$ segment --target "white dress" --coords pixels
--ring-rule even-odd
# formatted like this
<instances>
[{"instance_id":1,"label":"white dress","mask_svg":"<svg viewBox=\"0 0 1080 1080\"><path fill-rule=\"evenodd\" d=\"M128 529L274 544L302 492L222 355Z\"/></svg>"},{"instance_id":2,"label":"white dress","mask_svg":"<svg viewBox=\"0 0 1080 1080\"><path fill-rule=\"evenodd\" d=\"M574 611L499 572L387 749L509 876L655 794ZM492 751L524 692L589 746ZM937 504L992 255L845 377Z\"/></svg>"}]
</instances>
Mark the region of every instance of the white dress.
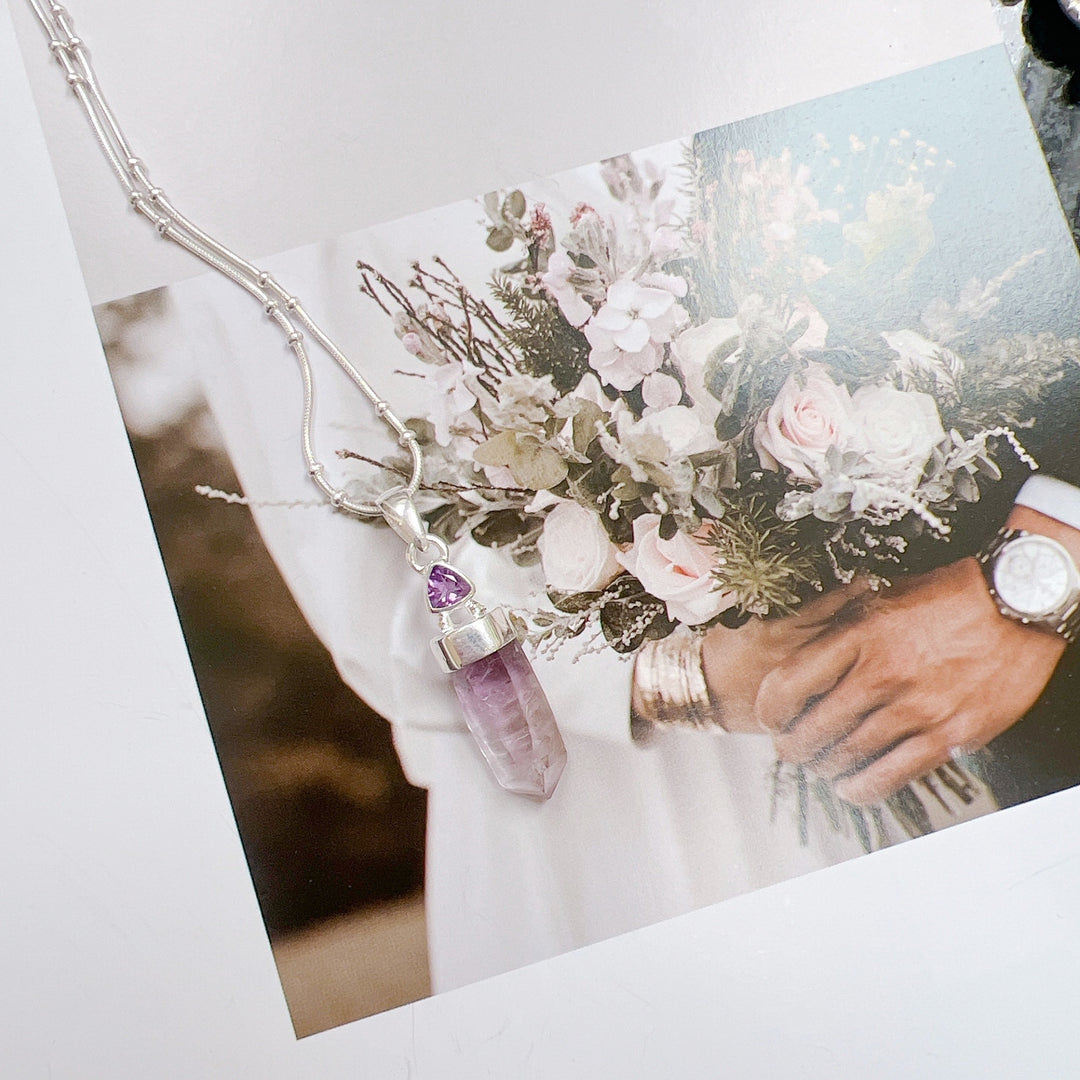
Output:
<instances>
[{"instance_id":1,"label":"white dress","mask_svg":"<svg viewBox=\"0 0 1080 1080\"><path fill-rule=\"evenodd\" d=\"M535 664L567 742L569 762L553 799L543 804L506 793L495 784L462 721L449 683L435 668L427 643L437 630L424 604L421 579L407 567L394 534L320 507L299 452L300 382L290 350L253 301L229 283L210 274L173 287L169 362L194 364L269 550L305 616L333 657L344 680L392 724L396 746L408 778L429 790L426 895L433 987L443 991L859 855L864 849L852 828L835 830L813 800L807 839L801 840L787 800L773 816L773 756L769 737L667 730L644 746L631 741L628 722L631 664L606 650L574 662L574 646ZM268 268L300 298L401 413L421 407L409 398L419 379L394 379L390 372L407 361L384 316L358 296L354 264L361 245L355 236L267 260ZM339 468L333 452L344 446L378 457L389 447L359 393L321 356L317 360L317 449L332 474ZM481 599L512 604L540 582L469 540L452 556L476 581ZM939 826L995 808L986 792L955 817L928 807ZM378 244L377 229L364 235L365 256ZM464 209L473 228L477 210Z\"/></svg>"}]
</instances>

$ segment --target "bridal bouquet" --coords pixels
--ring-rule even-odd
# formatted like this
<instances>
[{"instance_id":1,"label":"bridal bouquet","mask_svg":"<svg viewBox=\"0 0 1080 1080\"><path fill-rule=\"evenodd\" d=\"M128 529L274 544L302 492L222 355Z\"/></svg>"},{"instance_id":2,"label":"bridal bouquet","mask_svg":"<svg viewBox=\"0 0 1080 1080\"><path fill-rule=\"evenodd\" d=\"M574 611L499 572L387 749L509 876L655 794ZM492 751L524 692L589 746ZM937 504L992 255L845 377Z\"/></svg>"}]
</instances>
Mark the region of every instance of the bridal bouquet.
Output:
<instances>
[{"instance_id":1,"label":"bridal bouquet","mask_svg":"<svg viewBox=\"0 0 1080 1080\"><path fill-rule=\"evenodd\" d=\"M546 593L527 614L535 644L548 649L581 635L624 654L683 625L696 628L793 611L806 597L863 574L878 584L915 567L915 551L947 538L954 523L1000 475L999 455L1011 454L1036 467L1022 444L1044 390L1058 380L1075 345L1050 335L984 333L1002 288L1033 254L987 282L971 282L955 299L914 301L913 275L934 244L931 175L946 174L949 163L907 133L868 145L853 138L848 159L863 160L864 192L855 200L833 176L853 174L822 142L813 168L786 151L773 159L689 143L682 166L665 174L648 162L619 156L598 166L608 194L604 210L583 201L562 221L518 191L488 195L483 203L492 274L484 292L460 279L443 257L417 264L403 285L361 261L361 291L384 309L429 390L427 413L410 421L428 457L420 504L430 529L450 542L464 535L542 570ZM887 274L904 312L866 291L869 271ZM405 464L389 458L381 466L395 472Z\"/></svg>"}]
</instances>

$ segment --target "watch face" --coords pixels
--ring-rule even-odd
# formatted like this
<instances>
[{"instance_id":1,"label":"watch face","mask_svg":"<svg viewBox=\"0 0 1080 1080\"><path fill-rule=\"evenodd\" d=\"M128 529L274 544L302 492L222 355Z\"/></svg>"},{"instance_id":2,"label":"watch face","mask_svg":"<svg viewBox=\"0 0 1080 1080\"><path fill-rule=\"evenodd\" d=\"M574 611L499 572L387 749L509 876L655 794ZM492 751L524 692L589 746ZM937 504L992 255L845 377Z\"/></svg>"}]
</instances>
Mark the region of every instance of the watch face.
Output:
<instances>
[{"instance_id":1,"label":"watch face","mask_svg":"<svg viewBox=\"0 0 1080 1080\"><path fill-rule=\"evenodd\" d=\"M1022 616L1034 618L1060 612L1073 591L1075 574L1070 556L1060 544L1048 538L1031 535L1015 539L1006 544L996 559L993 572L994 587L1001 601Z\"/></svg>"}]
</instances>

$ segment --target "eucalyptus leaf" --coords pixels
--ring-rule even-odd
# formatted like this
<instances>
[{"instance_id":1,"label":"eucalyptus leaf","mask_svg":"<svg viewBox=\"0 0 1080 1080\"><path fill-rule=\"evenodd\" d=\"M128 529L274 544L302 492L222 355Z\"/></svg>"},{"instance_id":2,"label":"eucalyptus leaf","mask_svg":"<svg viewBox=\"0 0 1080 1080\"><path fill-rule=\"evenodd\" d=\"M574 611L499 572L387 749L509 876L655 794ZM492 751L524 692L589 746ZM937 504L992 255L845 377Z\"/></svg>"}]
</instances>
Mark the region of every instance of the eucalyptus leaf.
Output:
<instances>
[{"instance_id":1,"label":"eucalyptus leaf","mask_svg":"<svg viewBox=\"0 0 1080 1080\"><path fill-rule=\"evenodd\" d=\"M728 364L729 359L741 345L740 337L735 336L710 351L703 367L703 379L706 387L712 396L719 398L724 386L738 383L742 368L741 363Z\"/></svg>"},{"instance_id":2,"label":"eucalyptus leaf","mask_svg":"<svg viewBox=\"0 0 1080 1080\"><path fill-rule=\"evenodd\" d=\"M492 250L499 253L507 251L512 246L514 238L512 230L507 226L493 226L489 228L486 240L487 246Z\"/></svg>"},{"instance_id":3,"label":"eucalyptus leaf","mask_svg":"<svg viewBox=\"0 0 1080 1080\"><path fill-rule=\"evenodd\" d=\"M555 590L548 590L548 597L557 610L571 614L576 614L585 611L594 604L601 594L597 592L570 592Z\"/></svg>"},{"instance_id":4,"label":"eucalyptus leaf","mask_svg":"<svg viewBox=\"0 0 1080 1080\"><path fill-rule=\"evenodd\" d=\"M585 452L597 436L598 425L603 423L605 416L604 411L593 402L582 399L578 399L582 404L573 417L572 426L572 439L575 450L581 453Z\"/></svg>"},{"instance_id":5,"label":"eucalyptus leaf","mask_svg":"<svg viewBox=\"0 0 1080 1080\"><path fill-rule=\"evenodd\" d=\"M643 463L642 468L644 475L648 482L661 489L671 490L676 487L675 473L667 467L653 463Z\"/></svg>"},{"instance_id":6,"label":"eucalyptus leaf","mask_svg":"<svg viewBox=\"0 0 1080 1080\"><path fill-rule=\"evenodd\" d=\"M642 487L636 482L632 480L628 480L616 485L612 489L612 495L621 502L628 503L635 501L642 496Z\"/></svg>"},{"instance_id":7,"label":"eucalyptus leaf","mask_svg":"<svg viewBox=\"0 0 1080 1080\"><path fill-rule=\"evenodd\" d=\"M700 469L724 463L730 460L735 454L734 448L729 445L691 455L689 459L694 467Z\"/></svg>"},{"instance_id":8,"label":"eucalyptus leaf","mask_svg":"<svg viewBox=\"0 0 1080 1080\"><path fill-rule=\"evenodd\" d=\"M586 454L579 452L571 447L567 447L565 444L560 447L560 452L566 462L582 465L590 465L590 460Z\"/></svg>"},{"instance_id":9,"label":"eucalyptus leaf","mask_svg":"<svg viewBox=\"0 0 1080 1080\"><path fill-rule=\"evenodd\" d=\"M716 493L715 489L708 485L700 485L695 489L694 497L706 516L713 519L718 519L723 517L726 511L726 505L721 497Z\"/></svg>"},{"instance_id":10,"label":"eucalyptus leaf","mask_svg":"<svg viewBox=\"0 0 1080 1080\"><path fill-rule=\"evenodd\" d=\"M450 543L456 540L461 533L464 525L464 516L459 506L455 504L447 504L424 516L430 533Z\"/></svg>"},{"instance_id":11,"label":"eucalyptus leaf","mask_svg":"<svg viewBox=\"0 0 1080 1080\"><path fill-rule=\"evenodd\" d=\"M697 472L697 482L695 486L695 493L705 489L715 492L734 488L737 481L737 454L733 447L728 446L725 453L717 459L715 463L703 468L699 468Z\"/></svg>"},{"instance_id":12,"label":"eucalyptus leaf","mask_svg":"<svg viewBox=\"0 0 1080 1080\"><path fill-rule=\"evenodd\" d=\"M810 326L810 321L809 316L803 316L795 321L786 331L783 336L784 343L787 345L792 345L802 337L806 333Z\"/></svg>"},{"instance_id":13,"label":"eucalyptus leaf","mask_svg":"<svg viewBox=\"0 0 1080 1080\"><path fill-rule=\"evenodd\" d=\"M527 209L525 197L521 191L515 189L508 194L502 206L502 212L504 216L520 220L523 216Z\"/></svg>"},{"instance_id":14,"label":"eucalyptus leaf","mask_svg":"<svg viewBox=\"0 0 1080 1080\"><path fill-rule=\"evenodd\" d=\"M977 502L979 498L979 489L975 478L966 469L961 469L954 474L953 481L956 497L967 502Z\"/></svg>"},{"instance_id":15,"label":"eucalyptus leaf","mask_svg":"<svg viewBox=\"0 0 1080 1080\"><path fill-rule=\"evenodd\" d=\"M707 365L705 371L705 385L710 394L719 401L721 412L729 416L734 410L744 370L746 366L744 360L739 360L730 366L713 363Z\"/></svg>"},{"instance_id":16,"label":"eucalyptus leaf","mask_svg":"<svg viewBox=\"0 0 1080 1080\"><path fill-rule=\"evenodd\" d=\"M406 426L416 434L418 442L422 445L429 445L435 442L435 429L433 424L428 420L424 418L410 418L405 422Z\"/></svg>"},{"instance_id":17,"label":"eucalyptus leaf","mask_svg":"<svg viewBox=\"0 0 1080 1080\"><path fill-rule=\"evenodd\" d=\"M514 459L517 451L517 437L515 432L506 430L494 436L474 449L473 454L474 461L483 466L510 466Z\"/></svg>"},{"instance_id":18,"label":"eucalyptus leaf","mask_svg":"<svg viewBox=\"0 0 1080 1080\"><path fill-rule=\"evenodd\" d=\"M540 565L541 559L540 553L534 542L534 544L523 546L516 544L510 549L511 558L515 565L526 568Z\"/></svg>"},{"instance_id":19,"label":"eucalyptus leaf","mask_svg":"<svg viewBox=\"0 0 1080 1080\"><path fill-rule=\"evenodd\" d=\"M662 638L670 634L676 625L667 617L665 604L645 591L638 580L630 575L623 575L604 590L605 603L600 610L600 623L603 634L614 651L622 653L632 652L646 639Z\"/></svg>"},{"instance_id":20,"label":"eucalyptus leaf","mask_svg":"<svg viewBox=\"0 0 1080 1080\"><path fill-rule=\"evenodd\" d=\"M569 419L577 414L581 406L587 399L573 396L568 396L557 399L552 406L552 411L555 416L564 419Z\"/></svg>"},{"instance_id":21,"label":"eucalyptus leaf","mask_svg":"<svg viewBox=\"0 0 1080 1080\"><path fill-rule=\"evenodd\" d=\"M508 547L539 531L542 526L542 519L535 515L526 515L521 511L514 508L491 513L478 525L472 529L472 538L480 545L493 548Z\"/></svg>"},{"instance_id":22,"label":"eucalyptus leaf","mask_svg":"<svg viewBox=\"0 0 1080 1080\"><path fill-rule=\"evenodd\" d=\"M510 468L518 485L531 490L550 490L565 480L568 474L567 464L557 452L543 445L532 436L518 437L515 451L509 463Z\"/></svg>"}]
</instances>

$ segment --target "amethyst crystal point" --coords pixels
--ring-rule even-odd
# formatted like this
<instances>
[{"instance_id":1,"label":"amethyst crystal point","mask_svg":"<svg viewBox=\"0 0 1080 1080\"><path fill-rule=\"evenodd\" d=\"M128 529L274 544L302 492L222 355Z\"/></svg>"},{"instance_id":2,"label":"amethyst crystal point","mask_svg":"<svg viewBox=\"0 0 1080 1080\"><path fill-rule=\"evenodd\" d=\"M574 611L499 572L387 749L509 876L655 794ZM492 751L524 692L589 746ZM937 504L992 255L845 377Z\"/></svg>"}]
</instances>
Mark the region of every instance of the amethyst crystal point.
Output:
<instances>
[{"instance_id":1,"label":"amethyst crystal point","mask_svg":"<svg viewBox=\"0 0 1080 1080\"><path fill-rule=\"evenodd\" d=\"M429 571L427 581L427 596L429 608L434 612L444 611L454 607L472 596L474 589L472 583L460 572L443 563L434 563Z\"/></svg>"},{"instance_id":2,"label":"amethyst crystal point","mask_svg":"<svg viewBox=\"0 0 1080 1080\"><path fill-rule=\"evenodd\" d=\"M449 673L469 728L498 783L508 791L544 799L550 798L566 764L566 751L547 698L518 640L513 619L502 606L488 610L472 599L474 587L463 574L442 562L431 566L427 582L429 607L438 615L442 634L431 642L433 652L443 670Z\"/></svg>"},{"instance_id":3,"label":"amethyst crystal point","mask_svg":"<svg viewBox=\"0 0 1080 1080\"><path fill-rule=\"evenodd\" d=\"M469 728L500 785L511 792L548 799L554 791L567 760L566 749L544 692L520 644L513 641L493 653L466 665L451 675L453 685Z\"/></svg>"}]
</instances>

